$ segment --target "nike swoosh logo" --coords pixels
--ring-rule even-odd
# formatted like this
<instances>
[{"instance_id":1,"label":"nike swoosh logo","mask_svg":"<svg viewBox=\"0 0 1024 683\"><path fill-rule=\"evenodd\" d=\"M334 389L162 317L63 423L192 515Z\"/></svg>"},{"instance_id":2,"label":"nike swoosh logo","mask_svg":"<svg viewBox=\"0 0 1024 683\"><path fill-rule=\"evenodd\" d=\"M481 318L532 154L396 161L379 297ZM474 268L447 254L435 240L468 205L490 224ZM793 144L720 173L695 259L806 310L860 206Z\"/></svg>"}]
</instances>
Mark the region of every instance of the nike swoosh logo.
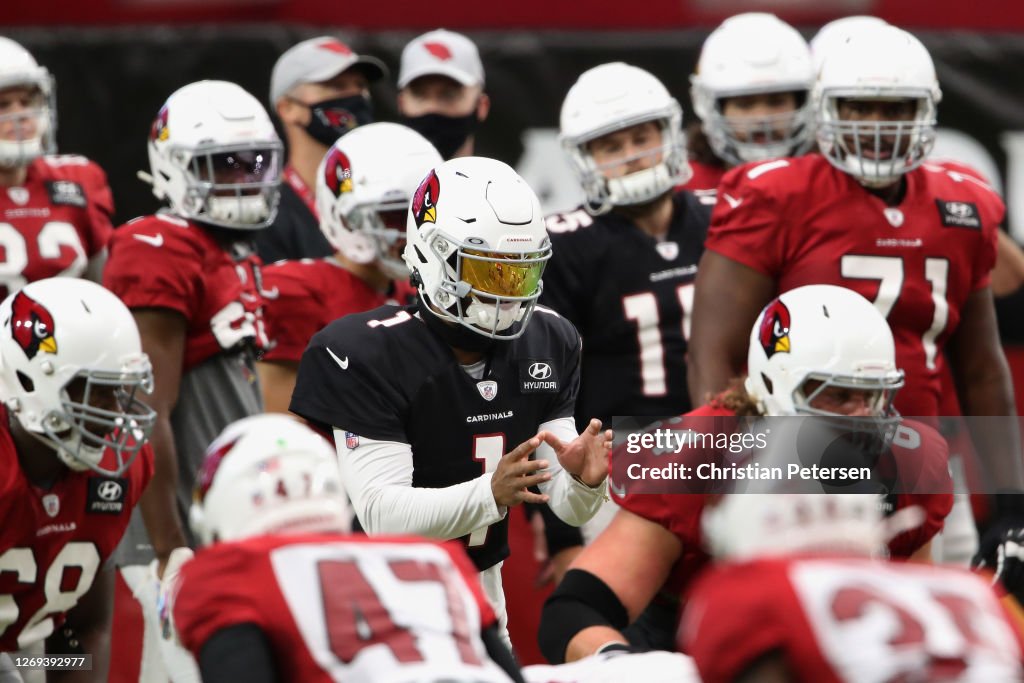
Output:
<instances>
[{"instance_id":1,"label":"nike swoosh logo","mask_svg":"<svg viewBox=\"0 0 1024 683\"><path fill-rule=\"evenodd\" d=\"M274 286L271 290L265 290L261 291L261 295L266 299L275 300L279 298L280 294L278 287Z\"/></svg>"},{"instance_id":2,"label":"nike swoosh logo","mask_svg":"<svg viewBox=\"0 0 1024 683\"><path fill-rule=\"evenodd\" d=\"M340 366L342 370L347 370L349 365L349 360L347 356L343 359L340 358L336 355L327 347L325 347L327 352L336 363Z\"/></svg>"},{"instance_id":3,"label":"nike swoosh logo","mask_svg":"<svg viewBox=\"0 0 1024 683\"><path fill-rule=\"evenodd\" d=\"M744 199L737 199L733 197L727 193L722 193L723 198L724 198L733 210L743 203Z\"/></svg>"},{"instance_id":4,"label":"nike swoosh logo","mask_svg":"<svg viewBox=\"0 0 1024 683\"><path fill-rule=\"evenodd\" d=\"M133 237L138 240L157 248L161 247L164 242L164 238L162 234L158 234L154 236L141 234L134 234Z\"/></svg>"}]
</instances>

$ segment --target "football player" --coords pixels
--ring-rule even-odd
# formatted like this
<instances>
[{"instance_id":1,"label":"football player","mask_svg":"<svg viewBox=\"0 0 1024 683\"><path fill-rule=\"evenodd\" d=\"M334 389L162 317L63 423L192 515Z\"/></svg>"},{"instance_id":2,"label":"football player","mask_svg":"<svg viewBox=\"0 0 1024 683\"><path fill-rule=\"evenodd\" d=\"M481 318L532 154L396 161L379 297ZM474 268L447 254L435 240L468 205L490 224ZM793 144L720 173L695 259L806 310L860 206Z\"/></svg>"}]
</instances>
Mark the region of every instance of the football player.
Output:
<instances>
[{"instance_id":1,"label":"football player","mask_svg":"<svg viewBox=\"0 0 1024 683\"><path fill-rule=\"evenodd\" d=\"M586 205L572 212L548 216L546 223L555 253L546 271L543 302L575 324L584 340L580 395L575 413L580 430L594 416L608 423L613 415L673 415L689 409L685 364L694 281L711 209L690 192L672 190L691 175L682 141L680 106L653 74L623 63L608 63L584 72L566 95L561 112L561 141L587 196Z\"/></svg>"},{"instance_id":2,"label":"football player","mask_svg":"<svg viewBox=\"0 0 1024 683\"><path fill-rule=\"evenodd\" d=\"M48 654L92 654L92 671L64 672L61 680L107 680L113 576L103 565L117 545L153 472L153 453L146 442L157 416L138 396L152 390L153 375L131 313L116 296L95 283L75 278L50 278L31 283L5 298L0 309L0 502L0 653L17 651L43 641ZM0 656L0 680L12 674Z\"/></svg>"},{"instance_id":3,"label":"football player","mask_svg":"<svg viewBox=\"0 0 1024 683\"><path fill-rule=\"evenodd\" d=\"M490 683L523 681L510 654L499 639L494 616L482 593L473 567L459 545L403 536L373 538L347 535L350 517L333 449L321 436L288 416L262 414L232 424L208 447L192 510L192 525L204 548L183 567L167 608L182 642L198 658L203 680L260 683L291 680L309 682L391 680L413 681L468 680Z\"/></svg>"},{"instance_id":4,"label":"football player","mask_svg":"<svg viewBox=\"0 0 1024 683\"><path fill-rule=\"evenodd\" d=\"M572 417L579 379L580 339L571 323L549 309L535 305L543 287L541 279L551 248L536 195L509 166L489 158L467 157L450 160L430 171L415 191L408 215L405 259L420 294L416 306L388 306L339 319L314 336L302 358L290 409L335 438L345 483L362 527L369 533L411 533L434 538L463 540L477 568L504 635L506 623L500 569L508 550L506 509L523 502L547 502L565 522L579 526L593 515L603 501L611 436L595 419L578 438Z\"/></svg>"},{"instance_id":5,"label":"football player","mask_svg":"<svg viewBox=\"0 0 1024 683\"><path fill-rule=\"evenodd\" d=\"M413 192L428 171L443 161L432 145L416 132L394 123L374 123L359 127L336 142L322 160L316 176L316 195L321 230L336 252L331 258L278 262L263 269L265 303L264 314L272 345L258 364L266 411L287 412L301 355L312 336L330 322L345 315L379 307L389 300L406 303L416 294L408 284L409 272L400 256L405 242L405 218Z\"/></svg>"},{"instance_id":6,"label":"football player","mask_svg":"<svg viewBox=\"0 0 1024 683\"><path fill-rule=\"evenodd\" d=\"M679 647L692 655L704 683L743 681L787 682L894 681L1024 681L1024 646L1018 620L981 578L961 569L913 563L886 562L877 558L889 531L882 523L877 506L856 494L776 493L733 493L705 510L703 528L711 551L720 563L699 578L690 592L679 635Z\"/></svg>"},{"instance_id":7,"label":"football player","mask_svg":"<svg viewBox=\"0 0 1024 683\"><path fill-rule=\"evenodd\" d=\"M170 205L156 214L135 219L115 231L103 281L129 306L138 324L144 348L153 362L155 383L153 401L158 417L153 436L156 466L153 482L139 506L150 530L148 539L135 519L117 556L125 581L140 596L151 639L155 636L155 595L150 594L174 550L190 544L184 529L193 484L205 448L226 424L262 410L254 357L268 344L263 322L260 262L252 245L253 235L272 221L278 200L281 146L268 115L258 101L236 84L220 81L202 81L185 86L171 95L160 110L150 132L148 148L154 194Z\"/></svg>"},{"instance_id":8,"label":"football player","mask_svg":"<svg viewBox=\"0 0 1024 683\"><path fill-rule=\"evenodd\" d=\"M1005 206L996 193L973 176L923 162L934 141L936 108L941 95L929 51L911 34L886 24L854 31L825 55L814 93L820 154L772 161L731 171L721 183L695 295L695 331L690 358L691 396L696 402L721 389L742 368L744 348L739 336L762 305L778 292L807 283L830 283L848 287L869 298L887 316L897 342L897 363L907 374L907 383L896 402L904 416L940 415L941 374L948 357L965 415L1016 416L1011 380L999 340L990 285L998 228L1005 218ZM1002 430L980 430L974 435L979 455L991 479L1009 491L1024 493L1024 472L1016 423L1008 421ZM1024 495L997 496L1000 521L983 549L990 556L1006 525L1024 525Z\"/></svg>"},{"instance_id":9,"label":"football player","mask_svg":"<svg viewBox=\"0 0 1024 683\"><path fill-rule=\"evenodd\" d=\"M889 551L894 557L928 559L930 540L940 528L953 503L946 442L934 429L922 424L903 422L890 406L904 376L896 367L893 336L882 314L863 297L845 288L818 284L790 290L766 306L749 335L748 375L710 403L684 416L678 430L712 431L710 427L744 416L819 416L834 422L847 420L886 434L884 446L866 452L880 463L894 463L896 471L882 490L886 497L871 496L872 503L893 512L916 506L924 510L919 523L890 540ZM629 647L621 631L656 597L663 623L644 645L671 649L680 599L692 579L704 568L709 559L703 548L700 517L714 481L695 481L691 494L646 493L609 487L621 509L607 529L584 550L545 606L538 638L545 655L552 662L577 659L603 649ZM695 468L715 455L694 446L681 454Z\"/></svg>"},{"instance_id":10,"label":"football player","mask_svg":"<svg viewBox=\"0 0 1024 683\"><path fill-rule=\"evenodd\" d=\"M716 189L725 171L740 164L802 154L813 145L813 109L810 95L814 80L811 55L807 42L795 29L772 14L752 12L730 17L711 33L703 44L695 72L691 77L691 100L700 125L691 125L687 131L687 143L693 175L684 187L695 191Z\"/></svg>"},{"instance_id":11,"label":"football player","mask_svg":"<svg viewBox=\"0 0 1024 683\"><path fill-rule=\"evenodd\" d=\"M54 81L47 69L39 65L28 51L10 39L0 36L0 245L3 255L0 265L0 297L5 297L32 281L62 275L100 280L111 230L113 199L103 170L86 158L74 155L55 155L56 106Z\"/></svg>"}]
</instances>

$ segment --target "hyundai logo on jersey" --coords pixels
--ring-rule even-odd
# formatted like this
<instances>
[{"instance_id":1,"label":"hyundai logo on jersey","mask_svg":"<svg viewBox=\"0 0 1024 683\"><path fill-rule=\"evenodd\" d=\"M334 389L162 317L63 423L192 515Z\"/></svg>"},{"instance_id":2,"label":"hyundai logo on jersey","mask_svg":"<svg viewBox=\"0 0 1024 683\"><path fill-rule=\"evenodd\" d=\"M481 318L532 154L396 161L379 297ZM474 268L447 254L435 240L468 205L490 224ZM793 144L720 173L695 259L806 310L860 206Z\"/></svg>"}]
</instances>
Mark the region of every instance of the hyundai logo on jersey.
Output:
<instances>
[{"instance_id":1,"label":"hyundai logo on jersey","mask_svg":"<svg viewBox=\"0 0 1024 683\"><path fill-rule=\"evenodd\" d=\"M543 360L529 359L520 361L520 382L521 392L525 394L532 393L553 393L558 391L559 384L552 360Z\"/></svg>"},{"instance_id":2,"label":"hyundai logo on jersey","mask_svg":"<svg viewBox=\"0 0 1024 683\"><path fill-rule=\"evenodd\" d=\"M124 509L127 485L127 478L113 478L93 477L89 479L87 495L87 504L86 511L90 513L111 514L120 514Z\"/></svg>"}]
</instances>

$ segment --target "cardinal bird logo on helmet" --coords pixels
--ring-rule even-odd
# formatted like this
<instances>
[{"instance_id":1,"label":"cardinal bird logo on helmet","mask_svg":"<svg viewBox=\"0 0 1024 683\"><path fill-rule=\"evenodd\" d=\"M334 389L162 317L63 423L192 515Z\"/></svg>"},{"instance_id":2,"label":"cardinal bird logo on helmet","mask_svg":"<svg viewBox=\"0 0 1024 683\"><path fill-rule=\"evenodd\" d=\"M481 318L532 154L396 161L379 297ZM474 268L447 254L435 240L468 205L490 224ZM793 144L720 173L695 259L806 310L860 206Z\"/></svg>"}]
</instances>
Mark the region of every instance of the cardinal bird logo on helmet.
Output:
<instances>
[{"instance_id":1,"label":"cardinal bird logo on helmet","mask_svg":"<svg viewBox=\"0 0 1024 683\"><path fill-rule=\"evenodd\" d=\"M327 156L325 162L324 178L327 187L335 197L353 190L351 163L347 155L336 147L332 147Z\"/></svg>"},{"instance_id":2,"label":"cardinal bird logo on helmet","mask_svg":"<svg viewBox=\"0 0 1024 683\"><path fill-rule=\"evenodd\" d=\"M12 336L25 353L28 359L32 359L41 351L45 353L56 354L57 350L54 321L50 312L42 305L23 292L19 292L12 302L10 323Z\"/></svg>"},{"instance_id":3,"label":"cardinal bird logo on helmet","mask_svg":"<svg viewBox=\"0 0 1024 683\"><path fill-rule=\"evenodd\" d=\"M168 108L166 103L160 110L152 125L150 136L153 141L158 141L162 142L167 140L169 136L168 119Z\"/></svg>"},{"instance_id":4,"label":"cardinal bird logo on helmet","mask_svg":"<svg viewBox=\"0 0 1024 683\"><path fill-rule=\"evenodd\" d=\"M439 180L433 169L421 183L414 194L411 207L418 228L426 222L436 223L436 203L440 193Z\"/></svg>"},{"instance_id":5,"label":"cardinal bird logo on helmet","mask_svg":"<svg viewBox=\"0 0 1024 683\"><path fill-rule=\"evenodd\" d=\"M781 300L775 299L766 309L759 328L759 340L768 358L772 357L777 352L789 353L790 349L790 338L789 338L791 319L789 310Z\"/></svg>"}]
</instances>

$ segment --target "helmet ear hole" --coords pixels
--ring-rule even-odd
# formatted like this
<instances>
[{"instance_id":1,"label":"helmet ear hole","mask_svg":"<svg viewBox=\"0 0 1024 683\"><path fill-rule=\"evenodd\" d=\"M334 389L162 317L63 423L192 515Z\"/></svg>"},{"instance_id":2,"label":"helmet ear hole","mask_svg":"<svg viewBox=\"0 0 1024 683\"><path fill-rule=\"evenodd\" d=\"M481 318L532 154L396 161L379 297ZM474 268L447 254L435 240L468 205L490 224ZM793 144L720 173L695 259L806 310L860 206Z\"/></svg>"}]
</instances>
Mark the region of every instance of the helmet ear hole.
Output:
<instances>
[{"instance_id":1,"label":"helmet ear hole","mask_svg":"<svg viewBox=\"0 0 1024 683\"><path fill-rule=\"evenodd\" d=\"M19 370L16 373L19 382L22 388L26 393L30 393L34 391L34 382L26 374Z\"/></svg>"}]
</instances>

